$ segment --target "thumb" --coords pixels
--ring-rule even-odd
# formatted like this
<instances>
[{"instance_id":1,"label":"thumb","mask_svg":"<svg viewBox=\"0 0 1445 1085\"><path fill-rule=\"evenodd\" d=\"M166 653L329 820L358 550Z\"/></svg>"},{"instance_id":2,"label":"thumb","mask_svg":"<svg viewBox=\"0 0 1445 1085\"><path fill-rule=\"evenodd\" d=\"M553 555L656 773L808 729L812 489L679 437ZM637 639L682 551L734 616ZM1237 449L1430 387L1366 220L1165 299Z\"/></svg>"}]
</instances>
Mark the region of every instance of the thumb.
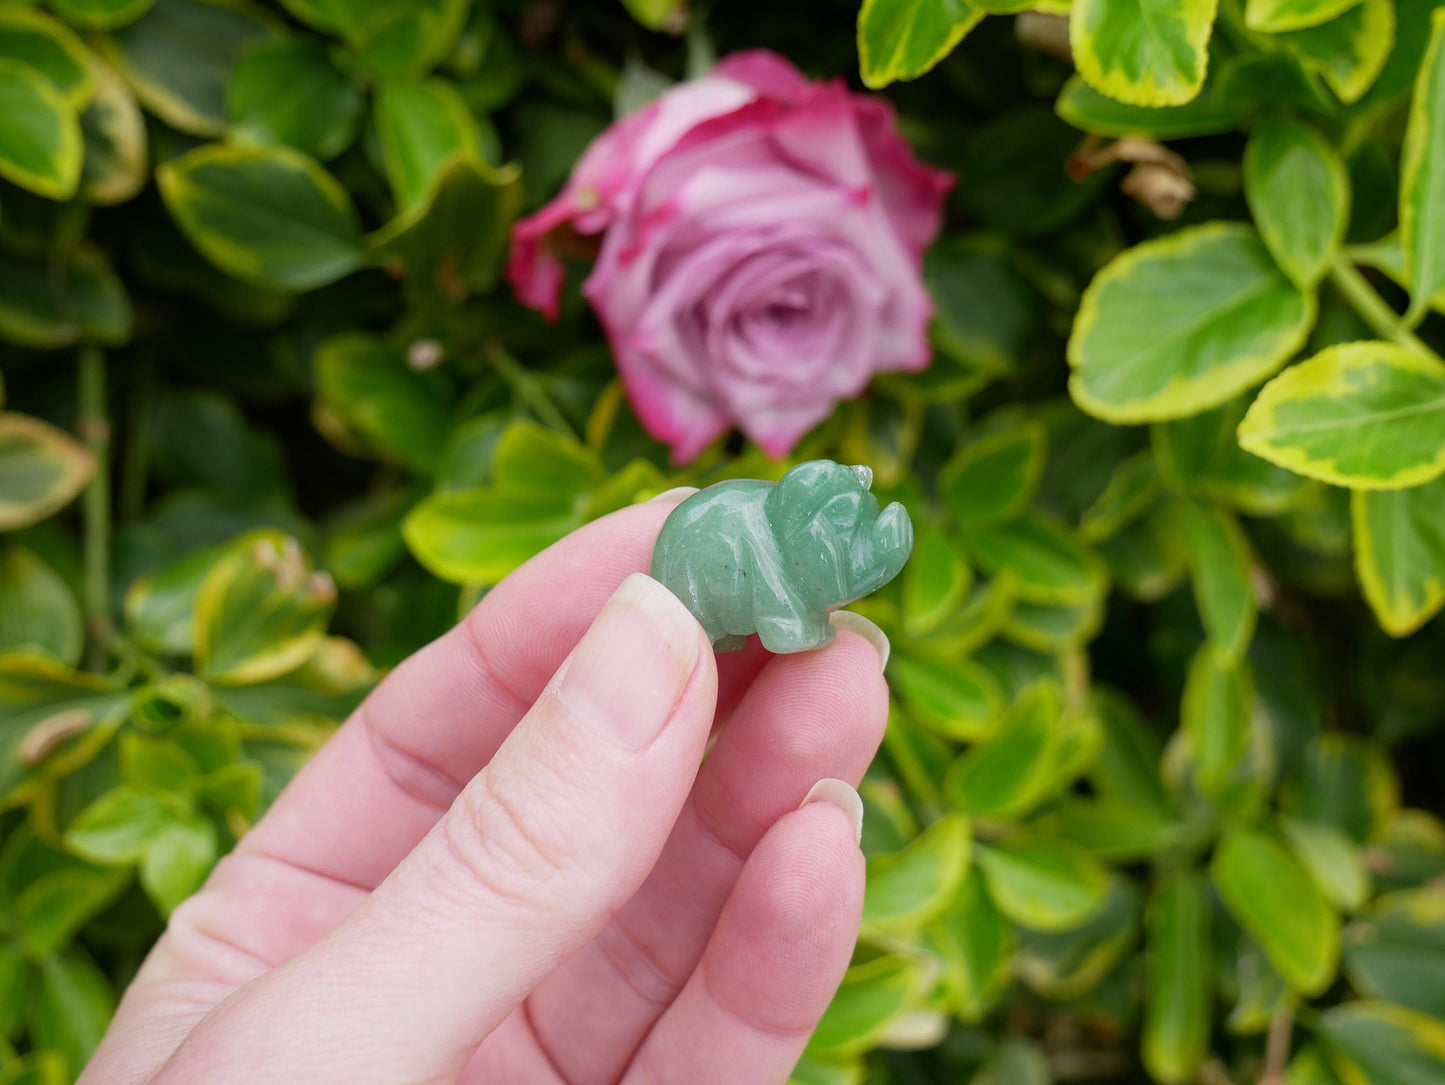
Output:
<instances>
[{"instance_id":1,"label":"thumb","mask_svg":"<svg viewBox=\"0 0 1445 1085\"><path fill-rule=\"evenodd\" d=\"M447 1080L456 1076L483 1039L561 962L592 937L639 887L655 862L690 789L712 724L716 695L715 666L700 625L665 587L636 573L620 587L522 722L421 843L353 914L314 947L234 994L196 1028L163 1069L157 1081L301 1080L357 1083Z\"/></svg>"}]
</instances>

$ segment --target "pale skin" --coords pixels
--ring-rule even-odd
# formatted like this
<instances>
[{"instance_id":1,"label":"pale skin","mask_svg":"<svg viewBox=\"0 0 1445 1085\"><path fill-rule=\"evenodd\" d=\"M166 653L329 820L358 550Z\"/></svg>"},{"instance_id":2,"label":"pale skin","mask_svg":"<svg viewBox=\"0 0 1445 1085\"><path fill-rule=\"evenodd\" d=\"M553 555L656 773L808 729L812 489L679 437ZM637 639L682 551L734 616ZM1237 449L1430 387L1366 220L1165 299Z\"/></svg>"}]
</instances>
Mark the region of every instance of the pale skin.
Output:
<instances>
[{"instance_id":1,"label":"pale skin","mask_svg":"<svg viewBox=\"0 0 1445 1085\"><path fill-rule=\"evenodd\" d=\"M275 1081L391 1085L431 1083L784 1083L846 969L858 929L864 882L852 793L829 778L856 784L878 747L888 715L881 634L852 619L826 649L772 658L755 646L715 660L702 629L673 596L643 574L662 521L681 497L668 496L591 523L512 574L453 630L397 667L317 754L196 895L179 907L127 994L81 1085Z\"/></svg>"}]
</instances>

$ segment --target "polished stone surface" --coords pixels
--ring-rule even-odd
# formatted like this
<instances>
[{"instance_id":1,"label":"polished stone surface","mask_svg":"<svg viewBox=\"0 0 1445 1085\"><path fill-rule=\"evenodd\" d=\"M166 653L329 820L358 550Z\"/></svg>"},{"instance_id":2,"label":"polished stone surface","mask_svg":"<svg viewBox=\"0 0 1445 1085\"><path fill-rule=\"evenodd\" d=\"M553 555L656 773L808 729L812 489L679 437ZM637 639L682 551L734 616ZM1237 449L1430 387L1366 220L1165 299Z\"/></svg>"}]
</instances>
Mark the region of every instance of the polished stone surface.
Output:
<instances>
[{"instance_id":1,"label":"polished stone surface","mask_svg":"<svg viewBox=\"0 0 1445 1085\"><path fill-rule=\"evenodd\" d=\"M872 469L819 460L796 465L777 483L753 480L728 481L705 488L682 502L666 520L653 553L651 573L683 601L702 624L718 652L740 649L753 631L770 652L789 653L821 648L834 639L829 613L880 588L898 574L911 553L914 532L906 508L895 502L880 512L877 499L870 493Z\"/></svg>"}]
</instances>

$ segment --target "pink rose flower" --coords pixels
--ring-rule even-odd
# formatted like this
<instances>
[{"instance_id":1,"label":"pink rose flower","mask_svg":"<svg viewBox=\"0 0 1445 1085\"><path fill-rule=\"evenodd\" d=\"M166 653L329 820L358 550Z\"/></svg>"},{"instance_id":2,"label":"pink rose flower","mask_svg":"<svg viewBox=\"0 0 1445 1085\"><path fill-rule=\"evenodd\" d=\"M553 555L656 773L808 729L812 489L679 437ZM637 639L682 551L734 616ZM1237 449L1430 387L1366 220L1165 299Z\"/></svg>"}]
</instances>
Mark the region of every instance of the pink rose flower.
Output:
<instances>
[{"instance_id":1,"label":"pink rose flower","mask_svg":"<svg viewBox=\"0 0 1445 1085\"><path fill-rule=\"evenodd\" d=\"M921 256L938 232L951 175L921 165L897 131L895 116L886 101L849 92L841 81L811 83L785 59L762 50L732 55L701 79L680 85L608 129L586 152L559 197L514 227L507 275L521 300L555 319L564 270L556 252L602 234L596 265L582 288L608 334L626 390L644 427L671 446L675 462L684 463L734 425L771 456L782 457L840 401L860 394L875 372L921 370L931 361L927 332L933 305L921 282Z\"/></svg>"}]
</instances>

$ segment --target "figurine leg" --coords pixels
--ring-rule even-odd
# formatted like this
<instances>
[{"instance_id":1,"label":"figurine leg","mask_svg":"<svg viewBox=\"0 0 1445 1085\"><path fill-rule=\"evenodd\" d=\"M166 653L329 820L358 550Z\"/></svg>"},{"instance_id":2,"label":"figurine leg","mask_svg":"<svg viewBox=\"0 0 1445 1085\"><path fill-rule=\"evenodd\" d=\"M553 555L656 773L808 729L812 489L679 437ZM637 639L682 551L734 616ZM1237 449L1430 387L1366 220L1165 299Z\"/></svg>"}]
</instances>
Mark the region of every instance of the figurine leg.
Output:
<instances>
[{"instance_id":1,"label":"figurine leg","mask_svg":"<svg viewBox=\"0 0 1445 1085\"><path fill-rule=\"evenodd\" d=\"M723 634L713 639L712 646L715 652L730 652L740 650L746 646L748 640L747 636L728 634Z\"/></svg>"},{"instance_id":2,"label":"figurine leg","mask_svg":"<svg viewBox=\"0 0 1445 1085\"><path fill-rule=\"evenodd\" d=\"M763 646L770 652L781 654L812 650L823 647L832 642L836 634L825 613L820 615L790 616L779 619L760 619L758 625L758 633Z\"/></svg>"}]
</instances>

